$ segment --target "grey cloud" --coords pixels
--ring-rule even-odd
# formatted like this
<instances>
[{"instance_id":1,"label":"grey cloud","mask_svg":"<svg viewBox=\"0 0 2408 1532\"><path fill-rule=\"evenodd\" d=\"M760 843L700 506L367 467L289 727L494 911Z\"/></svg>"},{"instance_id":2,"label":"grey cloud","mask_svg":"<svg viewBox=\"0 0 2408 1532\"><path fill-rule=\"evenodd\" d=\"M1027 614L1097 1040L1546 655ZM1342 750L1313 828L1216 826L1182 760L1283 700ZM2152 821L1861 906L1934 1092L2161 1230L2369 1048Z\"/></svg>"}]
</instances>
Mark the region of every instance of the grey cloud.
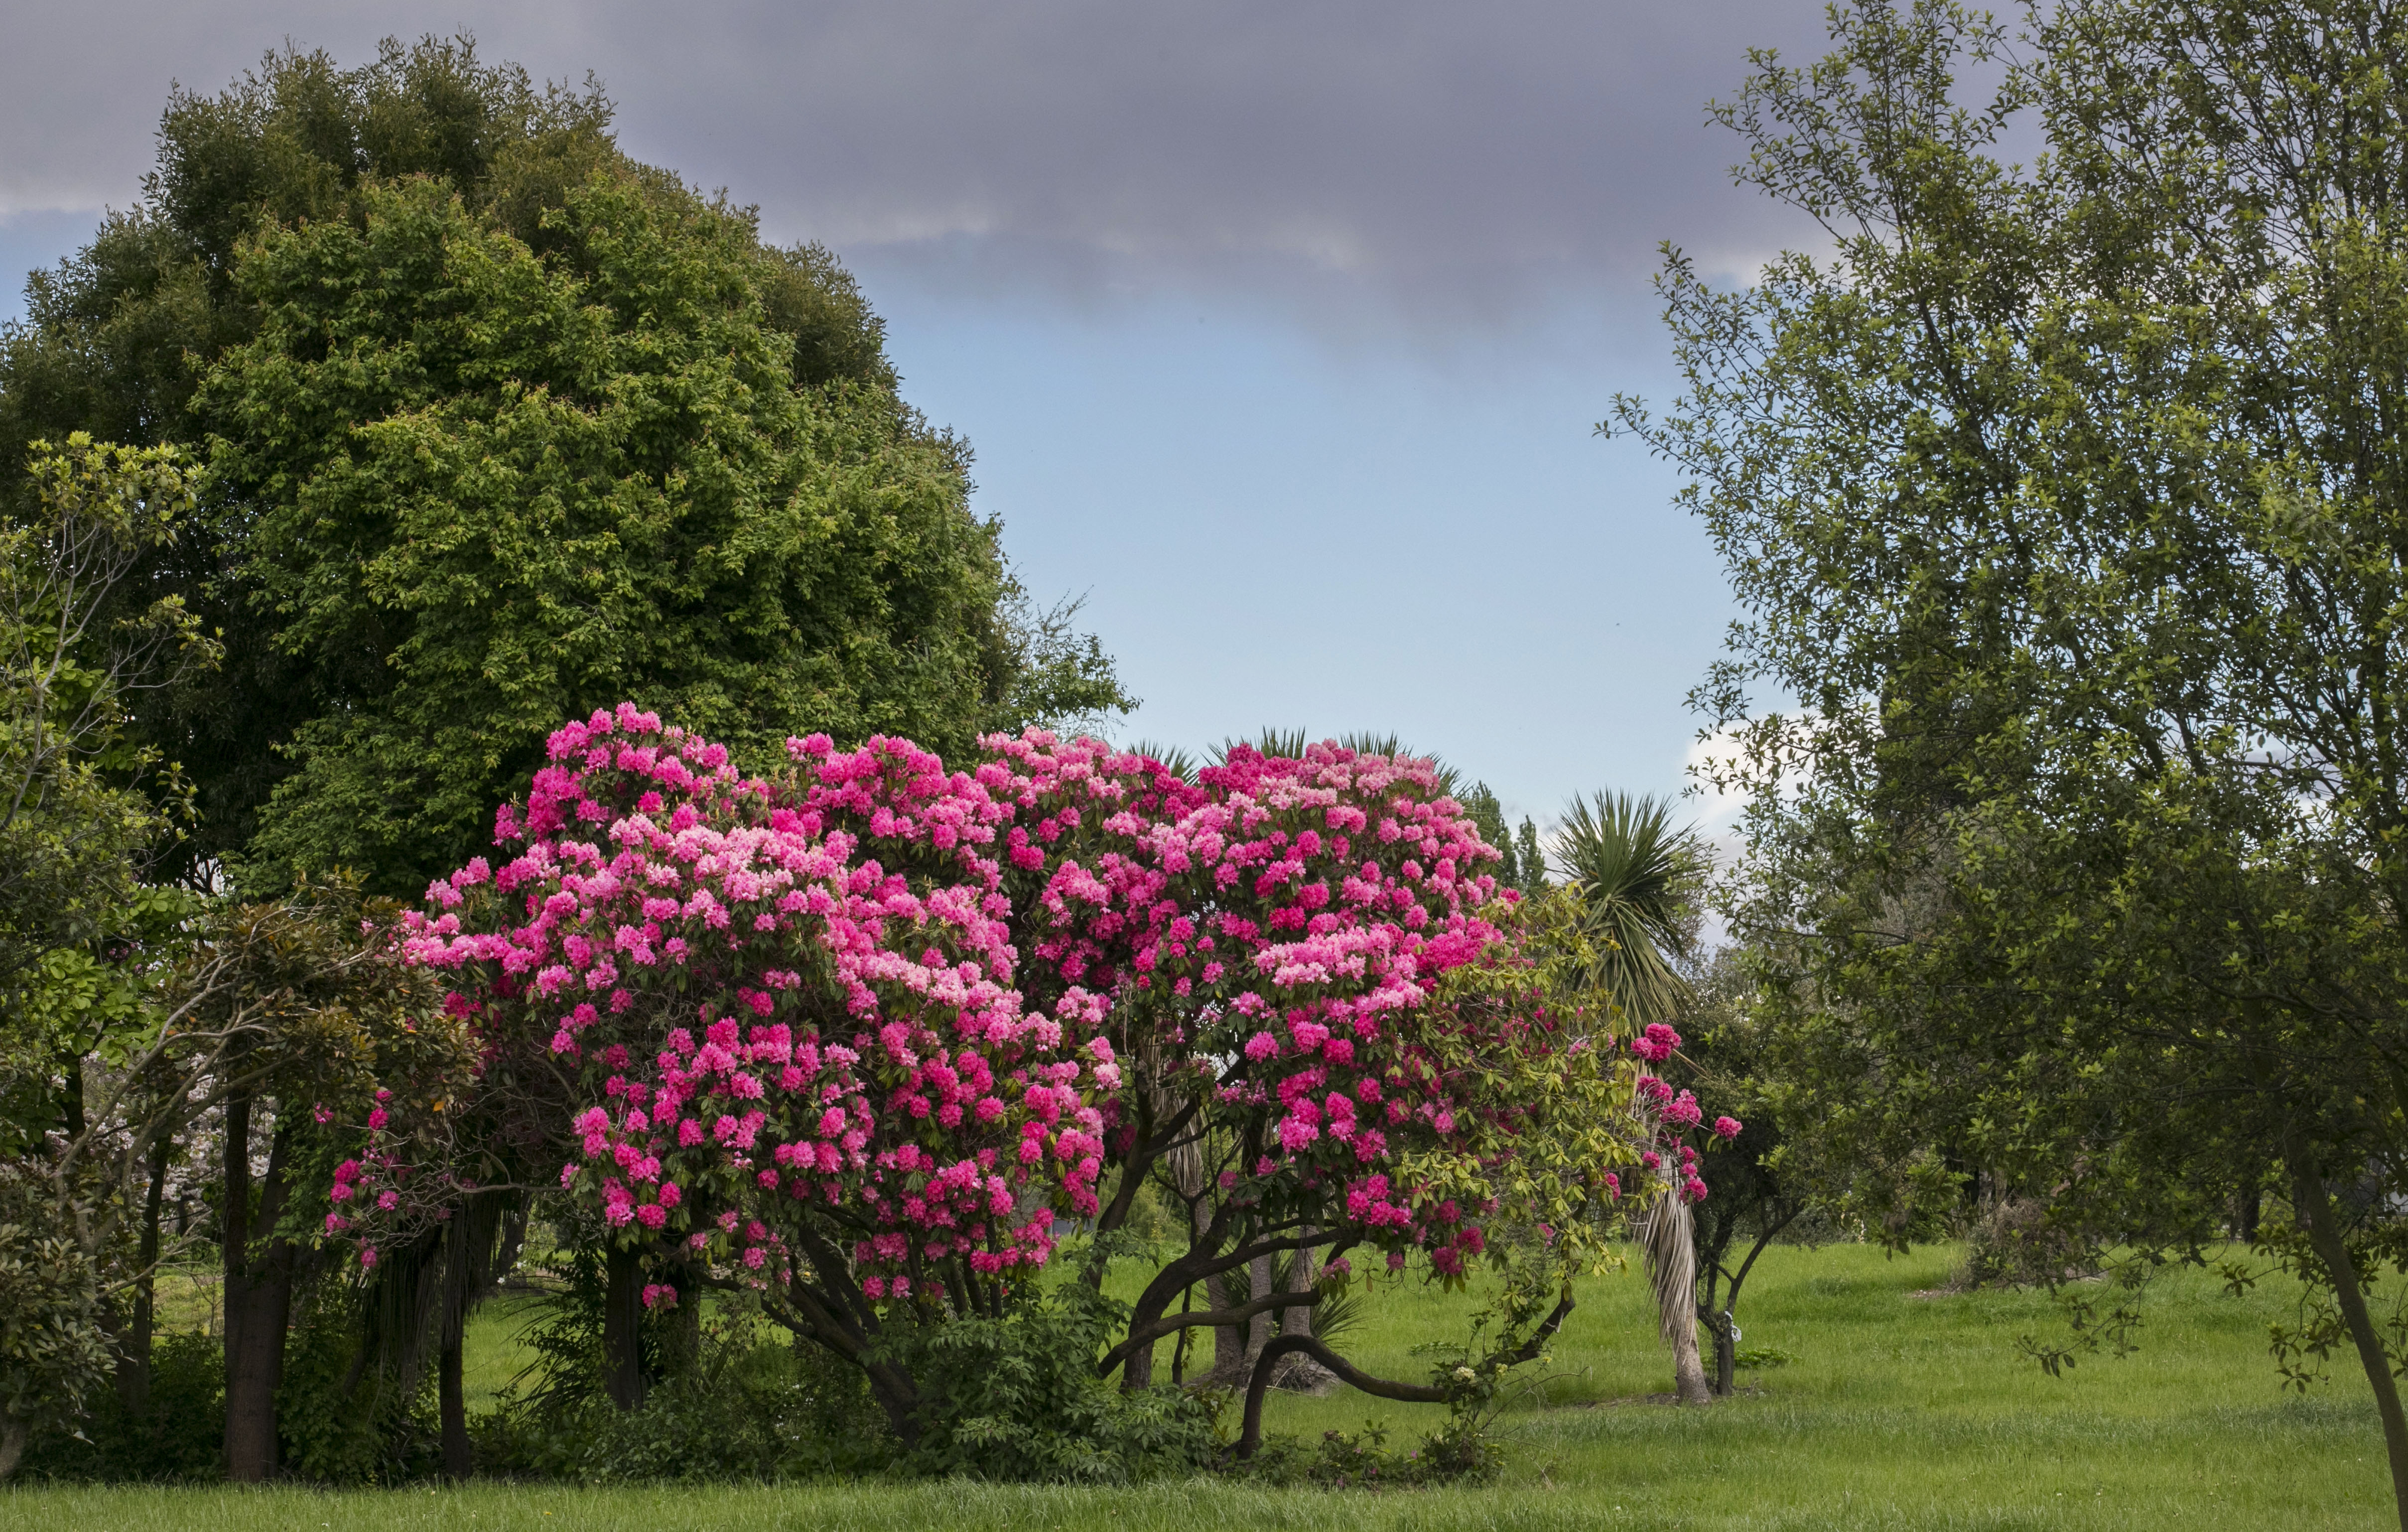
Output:
<instances>
[{"instance_id":1,"label":"grey cloud","mask_svg":"<svg viewBox=\"0 0 2408 1532\"><path fill-rule=\"evenodd\" d=\"M1099 0L722 4L202 4L99 0L71 7L10 1L0 59L0 211L121 204L132 198L169 79L211 91L283 37L355 61L383 34L474 29L486 52L571 81L595 70L620 104L622 139L632 151L761 207L772 233L821 237L856 259L1011 281L1338 286L1469 311L1598 282L1619 288L1652 266L1658 238L1742 263L1796 234L1790 221L1727 182L1737 143L1700 123L1703 101L1738 84L1751 43L1811 53L1822 40L1821 7L1808 0L1644 0L1130 5Z\"/></svg>"}]
</instances>

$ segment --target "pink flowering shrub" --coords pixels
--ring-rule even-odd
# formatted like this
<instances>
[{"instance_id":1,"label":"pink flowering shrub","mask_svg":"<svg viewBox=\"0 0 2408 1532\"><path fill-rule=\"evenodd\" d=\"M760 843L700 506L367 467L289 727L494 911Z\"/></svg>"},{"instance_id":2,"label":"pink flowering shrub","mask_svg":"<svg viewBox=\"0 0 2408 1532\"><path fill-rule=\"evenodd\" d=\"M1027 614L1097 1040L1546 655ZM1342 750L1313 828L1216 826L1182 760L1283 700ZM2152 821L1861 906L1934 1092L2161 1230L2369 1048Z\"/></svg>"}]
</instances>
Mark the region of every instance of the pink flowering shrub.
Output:
<instances>
[{"instance_id":1,"label":"pink flowering shrub","mask_svg":"<svg viewBox=\"0 0 2408 1532\"><path fill-rule=\"evenodd\" d=\"M1514 900L1485 869L1497 857L1426 762L1316 744L1292 759L1241 747L1191 780L1092 739L991 737L968 770L896 738L840 752L823 737L790 741L780 770L743 777L721 749L626 706L558 731L524 800L499 811L495 852L437 882L404 923L407 959L449 979L448 1011L483 1038L494 1121L510 1124L521 1167L590 1199L614 1241L641 1253L656 1305L677 1271L758 1289L773 1317L861 1366L907 1441L920 1414L919 1383L883 1339L895 1324L1003 1315L1018 1281L1053 1254L1057 1211L1117 1230L1151 1175L1197 1210L1195 1238L1151 1281L1096 1371L1146 1384L1155 1339L1315 1298L1310 1291L1251 1300L1243 1312L1170 1312L1178 1295L1270 1252L1308 1250L1342 1273L1356 1247L1456 1280L1490 1248L1491 1220L1602 1231L1622 1191L1612 1166L1657 1168L1700 1109L1592 1042L1590 1022L1541 1002ZM373 1153L329 1193L354 1238L408 1214L407 1167ZM1645 1060L1661 1054L1655 1028L1632 1044ZM404 1130L371 1114L371 1137Z\"/></svg>"}]
</instances>

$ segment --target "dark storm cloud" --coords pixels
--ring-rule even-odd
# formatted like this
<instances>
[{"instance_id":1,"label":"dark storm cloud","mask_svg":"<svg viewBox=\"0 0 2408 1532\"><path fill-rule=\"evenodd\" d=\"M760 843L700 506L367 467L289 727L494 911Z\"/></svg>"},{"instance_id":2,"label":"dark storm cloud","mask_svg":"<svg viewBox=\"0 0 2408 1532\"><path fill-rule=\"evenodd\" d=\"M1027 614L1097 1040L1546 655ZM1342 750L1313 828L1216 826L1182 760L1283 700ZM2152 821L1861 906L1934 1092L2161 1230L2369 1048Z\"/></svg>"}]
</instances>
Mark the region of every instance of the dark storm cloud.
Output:
<instances>
[{"instance_id":1,"label":"dark storm cloud","mask_svg":"<svg viewBox=\"0 0 2408 1532\"><path fill-rule=\"evenodd\" d=\"M1738 84L1752 43L1808 53L1822 40L1820 6L1799 0L1322 4L920 3L694 5L87 3L69 7L8 0L0 86L0 212L130 201L170 79L212 91L282 38L357 61L381 34L474 29L485 52L570 81L593 69L620 104L622 140L634 152L760 206L773 234L821 237L857 259L920 262L992 280L1343 285L1467 312L1598 281L1618 289L1653 265L1656 241L1671 236L1719 265L1761 255L1795 226L1727 179L1738 144L1701 123L1703 101Z\"/></svg>"}]
</instances>

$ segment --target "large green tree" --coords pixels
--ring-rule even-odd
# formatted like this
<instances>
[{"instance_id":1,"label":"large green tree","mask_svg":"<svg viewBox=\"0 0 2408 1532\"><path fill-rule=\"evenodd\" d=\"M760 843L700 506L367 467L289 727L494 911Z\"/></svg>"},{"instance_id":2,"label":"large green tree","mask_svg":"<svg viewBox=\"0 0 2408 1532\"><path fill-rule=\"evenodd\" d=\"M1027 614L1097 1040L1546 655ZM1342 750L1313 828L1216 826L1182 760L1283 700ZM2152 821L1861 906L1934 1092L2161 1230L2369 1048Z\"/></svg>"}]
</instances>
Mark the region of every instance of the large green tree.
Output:
<instances>
[{"instance_id":1,"label":"large green tree","mask_svg":"<svg viewBox=\"0 0 2408 1532\"><path fill-rule=\"evenodd\" d=\"M767 325L749 227L721 212L596 175L545 220L550 254L479 222L442 182L418 179L361 193L362 225L330 222L262 235L236 278L259 327L211 368L192 410L210 440L220 516L241 549L240 577L317 706L289 737L300 769L275 789L254 852L308 864L344 859L412 876L490 837L490 810L561 716L632 696L757 750L815 728L848 737L905 730L960 740L982 719L983 639L1002 586L992 530L966 514L959 456L900 416L890 394L862 385L814 392L791 387L792 339Z\"/></svg>"},{"instance_id":2,"label":"large green tree","mask_svg":"<svg viewBox=\"0 0 2408 1532\"><path fill-rule=\"evenodd\" d=\"M1743 737L1752 857L1733 914L1753 950L1783 1098L1785 1167L1900 1241L1967 1179L2047 1200L2054 1236L2205 1259L2262 1188L2279 1199L2258 1245L2309 1281L2306 1319L2277 1340L2293 1369L2323 1347L2354 1349L2373 1389L2406 1515L2408 1437L2395 1382L2407 1235L2393 1210L2408 1157L2408 966L2398 918L2408 885L2400 611L2408 600L2408 487L2400 471L2408 303L2408 8L2390 0L2087 0L2028 12L2019 36L1949 4L1833 10L1834 52L1804 69L1758 54L1756 75L1719 114L1749 146L1741 178L1820 221L1828 248L1778 258L1751 289L1716 292L1676 251L1663 286L1689 392L1663 420L1626 402L1616 420L1682 465L1750 618L1703 701Z\"/></svg>"},{"instance_id":3,"label":"large green tree","mask_svg":"<svg viewBox=\"0 0 2408 1532\"><path fill-rule=\"evenodd\" d=\"M29 319L0 340L0 497L25 495L24 444L75 427L125 441L187 443L209 458L205 530L150 572L224 635L230 660L208 685L184 688L142 710L145 732L184 766L200 795L193 861L247 855L270 878L288 866L353 866L378 889L410 891L486 839L481 815L537 759L548 723L634 695L746 748L816 729L849 737L891 729L948 745L994 727L1110 709L1125 701L1099 650L1021 593L1001 556L998 526L969 512L967 448L902 404L876 316L824 248L766 246L749 211L707 199L616 150L600 92L536 87L522 70L481 63L469 41L428 39L346 70L322 53L280 52L222 93L172 98L141 200L29 290Z\"/></svg>"}]
</instances>

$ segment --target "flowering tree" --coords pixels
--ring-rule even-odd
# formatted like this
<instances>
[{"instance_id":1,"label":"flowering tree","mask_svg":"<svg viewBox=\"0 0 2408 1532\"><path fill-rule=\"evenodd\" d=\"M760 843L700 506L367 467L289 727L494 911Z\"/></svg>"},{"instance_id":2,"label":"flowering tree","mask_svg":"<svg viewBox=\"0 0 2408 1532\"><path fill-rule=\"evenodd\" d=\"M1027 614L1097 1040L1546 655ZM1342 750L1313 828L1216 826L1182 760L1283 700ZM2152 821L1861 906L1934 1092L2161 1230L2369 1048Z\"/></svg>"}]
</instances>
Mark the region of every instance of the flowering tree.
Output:
<instances>
[{"instance_id":1,"label":"flowering tree","mask_svg":"<svg viewBox=\"0 0 2408 1532\"><path fill-rule=\"evenodd\" d=\"M1627 1169L1664 1166L1656 1133L1696 1122L1695 1102L1656 1086L1614 1048L1604 1001L1550 1009L1527 922L1483 866L1495 858L1426 762L1318 745L1290 758L1241 748L1193 779L1092 739L990 737L970 771L895 738L839 752L823 736L790 741L780 771L743 777L723 750L626 706L559 730L525 800L498 815L499 867L480 858L430 888L427 909L406 916L408 958L450 978L449 1008L502 1050L539 1038L560 1082L549 1174L599 1209L631 1301L675 1303L699 1281L753 1286L772 1317L861 1367L903 1440L917 1439L924 1386L891 1342L897 1327L1002 1314L1054 1250L1058 1211L1119 1231L1149 1175L1167 1178L1197 1214L1187 1249L1160 1267L1094 1367L1141 1389L1164 1338L1318 1300L1311 1287L1173 1313L1193 1286L1277 1252L1313 1252L1342 1276L1358 1249L1458 1281L1499 1220L1536 1228L1575 1260L1596 1254ZM405 1128L388 1108L369 1119L378 1143L337 1177L361 1238L430 1215L447 1182L378 1145ZM1386 1393L1313 1341L1324 1363Z\"/></svg>"},{"instance_id":2,"label":"flowering tree","mask_svg":"<svg viewBox=\"0 0 2408 1532\"><path fill-rule=\"evenodd\" d=\"M1483 1223L1498 1210L1489 1168L1514 1151L1535 1099L1523 1070L1551 1071L1627 1101L1626 1082L1565 1050L1572 1038L1539 1021L1509 981L1484 1004L1434 1004L1444 976L1504 947L1512 901L1482 867L1497 859L1426 762L1317 745L1292 758L1241 747L1186 784L1146 759L1114 755L1090 740L1053 749L1026 739L990 743L1028 773L1032 834L1012 844L1014 863L1043 879L1026 914L1037 969L1112 994L1121 1051L1134 1062L1130 1087L1106 1107L1117 1178L1111 1205L1096 1211L1101 1233L1121 1225L1147 1175L1184 1159L1189 1173L1168 1179L1194 1213L1189 1249L1162 1267L1134 1304L1125 1339L1101 1359L1132 1387L1151 1382L1154 1342L1194 1325L1227 1326L1315 1301L1312 1290L1261 1293L1203 1310L1170 1311L1194 1285L1285 1251L1312 1252L1346 1272L1350 1250L1366 1246L1396 1270L1416 1251L1451 1280L1488 1244Z\"/></svg>"}]
</instances>

